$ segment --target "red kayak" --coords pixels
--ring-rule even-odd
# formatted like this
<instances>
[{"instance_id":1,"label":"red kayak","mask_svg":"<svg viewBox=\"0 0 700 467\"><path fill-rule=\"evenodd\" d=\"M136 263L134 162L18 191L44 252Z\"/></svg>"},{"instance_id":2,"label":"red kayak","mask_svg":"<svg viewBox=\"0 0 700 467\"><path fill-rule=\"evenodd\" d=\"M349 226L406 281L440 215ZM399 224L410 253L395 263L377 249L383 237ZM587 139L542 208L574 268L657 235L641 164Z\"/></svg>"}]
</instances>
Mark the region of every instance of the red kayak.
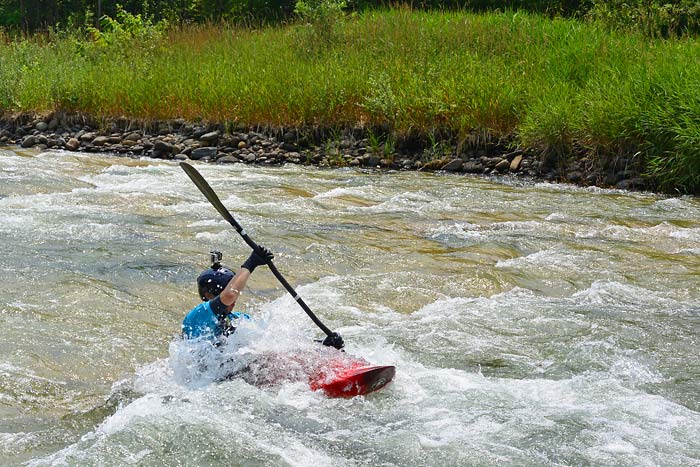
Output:
<instances>
[{"instance_id":1,"label":"red kayak","mask_svg":"<svg viewBox=\"0 0 700 467\"><path fill-rule=\"evenodd\" d=\"M250 383L260 387L276 385L284 381L308 381L309 387L314 391L320 390L329 397L343 397L347 398L367 394L380 389L392 381L396 371L395 366L378 366L370 364L365 360L332 350L324 349L318 352L287 354L266 353L258 356L244 371L228 376L230 377L242 377Z\"/></svg>"},{"instance_id":2,"label":"red kayak","mask_svg":"<svg viewBox=\"0 0 700 467\"><path fill-rule=\"evenodd\" d=\"M328 374L321 372L315 372L310 375L309 382L311 389L315 391L321 389L328 397L343 397L347 398L367 394L382 388L392 380L395 374L396 370L394 366L367 366L361 363L354 367L340 369L336 372Z\"/></svg>"}]
</instances>

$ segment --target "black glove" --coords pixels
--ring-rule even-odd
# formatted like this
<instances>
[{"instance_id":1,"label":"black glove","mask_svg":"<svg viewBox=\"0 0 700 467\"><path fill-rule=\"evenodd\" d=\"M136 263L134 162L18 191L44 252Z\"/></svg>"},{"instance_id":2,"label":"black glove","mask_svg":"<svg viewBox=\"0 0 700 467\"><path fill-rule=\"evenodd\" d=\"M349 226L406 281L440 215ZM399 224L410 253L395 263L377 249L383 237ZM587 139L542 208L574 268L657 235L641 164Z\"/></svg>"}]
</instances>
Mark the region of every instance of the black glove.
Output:
<instances>
[{"instance_id":1,"label":"black glove","mask_svg":"<svg viewBox=\"0 0 700 467\"><path fill-rule=\"evenodd\" d=\"M274 257L273 253L268 249L263 246L259 246L259 251L254 250L246 261L240 267L248 269L252 273L256 267L270 263Z\"/></svg>"},{"instance_id":2,"label":"black glove","mask_svg":"<svg viewBox=\"0 0 700 467\"><path fill-rule=\"evenodd\" d=\"M333 332L325 338L322 342L324 346L331 346L339 350L340 350L344 347L344 343L343 339L339 333Z\"/></svg>"}]
</instances>

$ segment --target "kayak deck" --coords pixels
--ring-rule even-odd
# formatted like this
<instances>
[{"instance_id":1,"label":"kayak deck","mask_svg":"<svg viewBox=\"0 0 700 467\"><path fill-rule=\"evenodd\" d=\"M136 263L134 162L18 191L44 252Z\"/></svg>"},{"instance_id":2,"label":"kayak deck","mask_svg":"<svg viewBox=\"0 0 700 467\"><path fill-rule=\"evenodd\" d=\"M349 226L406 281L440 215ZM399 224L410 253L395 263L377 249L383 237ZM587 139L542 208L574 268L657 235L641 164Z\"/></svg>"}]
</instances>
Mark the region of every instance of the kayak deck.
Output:
<instances>
[{"instance_id":1,"label":"kayak deck","mask_svg":"<svg viewBox=\"0 0 700 467\"><path fill-rule=\"evenodd\" d=\"M329 397L342 397L347 398L367 394L382 388L391 382L396 372L395 366L366 366L362 366L341 370L332 375L324 375L316 373L312 374L309 380L309 384L312 390L321 390Z\"/></svg>"},{"instance_id":2,"label":"kayak deck","mask_svg":"<svg viewBox=\"0 0 700 467\"><path fill-rule=\"evenodd\" d=\"M286 381L306 381L312 391L322 391L326 396L347 398L371 393L384 387L393 380L397 369L393 366L373 365L361 358L338 352L334 350L322 349L317 352L288 354L271 352L259 355L243 369L227 375L224 379L241 377L249 383L259 387L273 386Z\"/></svg>"}]
</instances>

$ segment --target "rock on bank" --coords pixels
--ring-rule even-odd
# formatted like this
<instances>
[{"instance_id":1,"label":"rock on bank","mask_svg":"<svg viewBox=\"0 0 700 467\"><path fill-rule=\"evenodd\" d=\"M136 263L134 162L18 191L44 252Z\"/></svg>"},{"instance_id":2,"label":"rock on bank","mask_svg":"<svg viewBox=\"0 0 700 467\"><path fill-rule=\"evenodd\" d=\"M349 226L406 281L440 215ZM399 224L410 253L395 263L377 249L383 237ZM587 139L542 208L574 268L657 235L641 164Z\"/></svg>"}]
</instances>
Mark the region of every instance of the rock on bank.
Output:
<instances>
[{"instance_id":1,"label":"rock on bank","mask_svg":"<svg viewBox=\"0 0 700 467\"><path fill-rule=\"evenodd\" d=\"M508 138L495 139L479 137L458 141L450 135L430 143L418 137L393 137L390 132L379 129L355 128L340 132L313 128L251 128L241 125L199 124L178 120L146 123L122 119L96 123L84 117L21 115L0 119L0 145L18 145L25 148L56 149L94 153L103 153L127 157L148 157L160 159L191 160L223 164L239 163L273 165L289 163L322 166L347 166L404 170L442 171L478 175L510 175L544 180L636 190L651 188L648 181L640 176L641 169L632 161L622 158L593 163L585 158L557 157L532 149L514 147Z\"/></svg>"}]
</instances>

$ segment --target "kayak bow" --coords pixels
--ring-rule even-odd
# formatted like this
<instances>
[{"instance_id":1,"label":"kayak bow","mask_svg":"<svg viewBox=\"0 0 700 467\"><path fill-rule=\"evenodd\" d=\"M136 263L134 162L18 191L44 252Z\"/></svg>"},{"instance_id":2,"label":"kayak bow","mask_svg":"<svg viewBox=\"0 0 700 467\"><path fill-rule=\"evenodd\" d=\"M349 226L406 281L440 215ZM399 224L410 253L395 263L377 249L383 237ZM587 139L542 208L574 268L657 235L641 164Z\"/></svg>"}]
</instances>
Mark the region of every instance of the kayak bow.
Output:
<instances>
[{"instance_id":1,"label":"kayak bow","mask_svg":"<svg viewBox=\"0 0 700 467\"><path fill-rule=\"evenodd\" d=\"M360 365L338 370L330 374L320 371L311 374L309 380L309 384L312 390L321 390L329 397L339 397L348 398L360 395L364 395L382 388L392 381L396 371L395 366L366 366L360 363Z\"/></svg>"}]
</instances>

